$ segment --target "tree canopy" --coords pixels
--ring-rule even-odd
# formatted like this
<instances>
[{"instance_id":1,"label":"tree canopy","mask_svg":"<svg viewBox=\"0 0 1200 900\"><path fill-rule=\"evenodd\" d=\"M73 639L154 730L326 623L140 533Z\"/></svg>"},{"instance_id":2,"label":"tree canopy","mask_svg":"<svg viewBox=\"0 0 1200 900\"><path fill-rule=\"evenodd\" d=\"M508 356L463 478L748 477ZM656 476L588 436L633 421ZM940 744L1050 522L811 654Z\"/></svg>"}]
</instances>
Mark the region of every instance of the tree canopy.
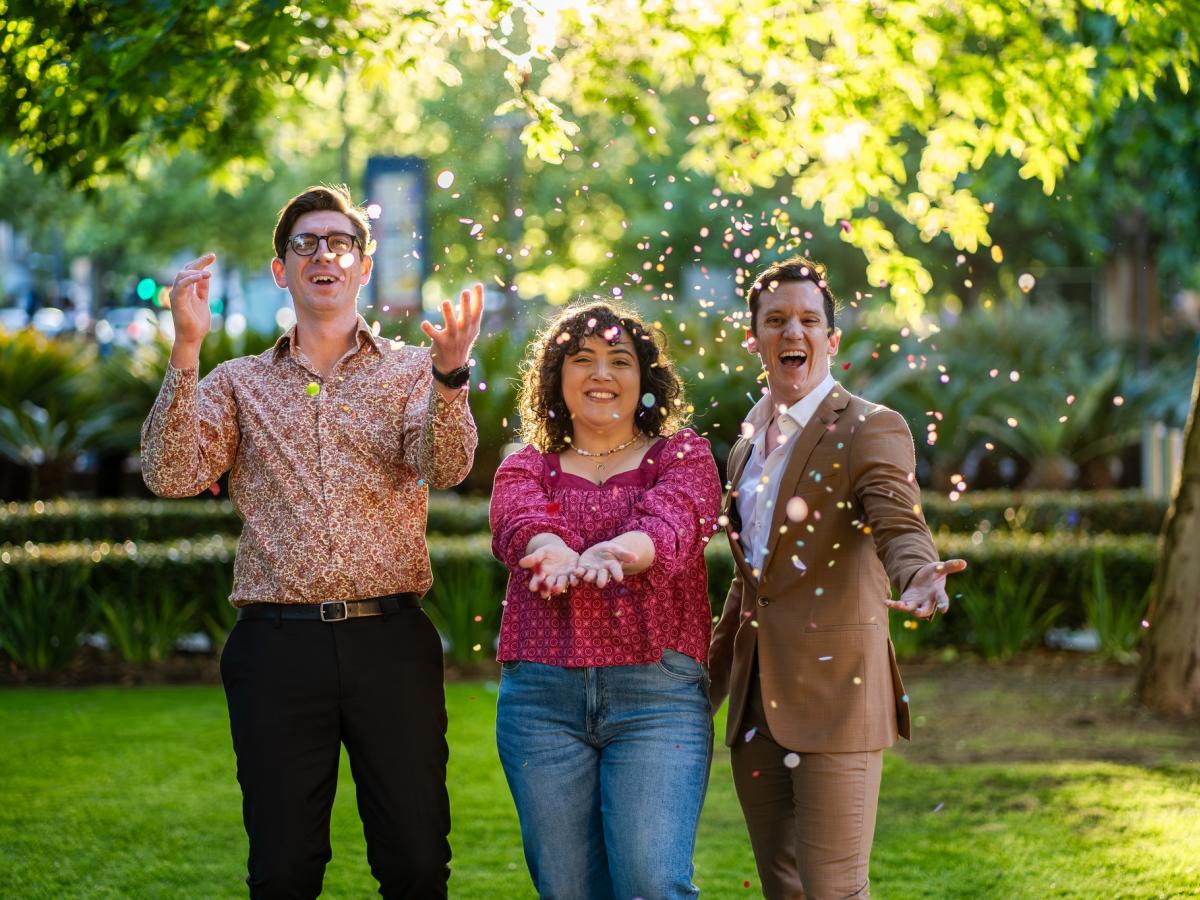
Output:
<instances>
[{"instance_id":1,"label":"tree canopy","mask_svg":"<svg viewBox=\"0 0 1200 900\"><path fill-rule=\"evenodd\" d=\"M148 3L1 0L0 136L33 165L64 174L72 185L95 186L109 173L132 168L155 148L190 148L216 163L260 157L282 115L338 78L365 90L423 81L458 84L465 55L495 56L502 60L510 97L499 110L523 115L526 152L550 163L571 157L585 132L619 120L649 153L663 152L673 140L686 147L682 165L734 193L776 187L814 209L866 256L870 284L888 286L899 310L914 312L934 282L928 269L897 242L895 222L906 223L926 242L945 234L956 249L970 253L990 244L988 204L963 179L997 156L1017 160L1020 174L1052 193L1089 134L1132 96L1153 92L1169 74L1185 92L1200 33L1200 6L1188 0L956 0L845 0L833 3L814 0L565 0L553 4L371 0L298 4L241 0L200 5L171 0ZM667 116L667 106L694 107L683 121Z\"/></svg>"}]
</instances>

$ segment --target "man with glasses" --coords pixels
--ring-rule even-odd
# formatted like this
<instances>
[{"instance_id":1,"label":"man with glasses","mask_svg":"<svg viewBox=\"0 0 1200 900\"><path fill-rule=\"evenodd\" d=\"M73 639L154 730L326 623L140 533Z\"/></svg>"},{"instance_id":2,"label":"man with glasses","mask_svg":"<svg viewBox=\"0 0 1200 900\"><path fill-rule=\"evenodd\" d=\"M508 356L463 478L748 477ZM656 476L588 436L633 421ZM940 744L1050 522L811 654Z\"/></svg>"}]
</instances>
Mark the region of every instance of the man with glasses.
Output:
<instances>
[{"instance_id":1,"label":"man with glasses","mask_svg":"<svg viewBox=\"0 0 1200 900\"><path fill-rule=\"evenodd\" d=\"M478 436L467 403L468 355L481 326L482 285L461 293L459 310L443 302L444 327L421 323L431 349L399 345L376 336L356 310L357 295L372 273L369 221L344 187L318 186L291 199L278 216L272 274L293 299L297 323L264 354L223 362L197 384L200 346L209 328L210 253L181 270L170 293L175 340L163 388L142 429L144 481L160 497L187 497L203 491L228 470L230 496L244 524L235 563L231 601L239 613L220 659L249 839L248 882L251 897L316 897L331 853L328 833L342 743L352 767L371 869L385 897L445 898L449 873L446 719L440 638L418 603L433 579L424 538L427 489L453 486L469 473Z\"/></svg>"}]
</instances>

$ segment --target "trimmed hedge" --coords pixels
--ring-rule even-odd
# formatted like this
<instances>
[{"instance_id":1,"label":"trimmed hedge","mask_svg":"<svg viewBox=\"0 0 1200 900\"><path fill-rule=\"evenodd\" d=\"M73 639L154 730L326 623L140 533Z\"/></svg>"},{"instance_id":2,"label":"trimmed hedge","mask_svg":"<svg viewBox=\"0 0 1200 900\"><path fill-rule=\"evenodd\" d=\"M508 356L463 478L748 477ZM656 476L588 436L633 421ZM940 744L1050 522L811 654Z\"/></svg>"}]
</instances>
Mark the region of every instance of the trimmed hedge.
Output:
<instances>
[{"instance_id":1,"label":"trimmed hedge","mask_svg":"<svg viewBox=\"0 0 1200 900\"><path fill-rule=\"evenodd\" d=\"M230 501L194 499L172 500L156 499L116 500L59 500L30 503L10 503L0 507L0 544L55 543L74 541L164 541L216 534L238 535L243 525ZM443 534L471 534L488 531L488 501L439 492L429 495L428 532Z\"/></svg>"},{"instance_id":2,"label":"trimmed hedge","mask_svg":"<svg viewBox=\"0 0 1200 900\"><path fill-rule=\"evenodd\" d=\"M1139 490L1120 491L1064 492L1055 491L1033 492L991 491L970 492L955 502L942 495L924 494L922 503L927 521L934 532L1019 531L1034 533L1071 532L1096 534L1107 533L1123 535L1142 534L1156 535L1160 533L1168 504L1166 499L1152 497Z\"/></svg>"},{"instance_id":3,"label":"trimmed hedge","mask_svg":"<svg viewBox=\"0 0 1200 900\"><path fill-rule=\"evenodd\" d=\"M237 540L229 536L214 535L162 543L86 542L0 547L0 646L5 645L8 623L18 611L28 619L31 608L45 604L80 605L85 597L140 598L166 592L196 607L188 630L205 630L220 641L233 620L228 602ZM1153 579L1158 554L1157 539L1151 536L1082 536L1065 533L1049 536L992 532L986 535L939 535L934 539L942 558L962 557L970 563L967 572L953 577L948 588L952 595L973 593L996 598L1004 597L1003 580L1032 573L1049 586L1045 604L1063 604L1055 625L1079 626L1085 621L1084 602L1097 563L1102 567L1108 591L1121 605L1139 603ZM473 621L475 614L494 624L508 573L490 556L490 537L485 534L429 537L428 542L436 585L428 600L442 620ZM710 576L710 599L715 614L720 611L732 572L732 560L724 536L712 541L706 554ZM970 641L964 616L952 614L942 619L940 640L962 644ZM436 584L475 572L471 590L438 590ZM482 645L489 652L490 640L471 638ZM83 584L84 591L64 587Z\"/></svg>"},{"instance_id":4,"label":"trimmed hedge","mask_svg":"<svg viewBox=\"0 0 1200 900\"><path fill-rule=\"evenodd\" d=\"M954 503L945 496L925 493L922 505L933 532L1016 531L1043 533L1059 531L1124 534L1159 534L1168 501L1149 497L1140 491L1015 493L1007 491L988 491L968 494ZM0 544L51 543L83 540L160 541L218 533L237 535L242 524L229 501L189 500L62 500L20 504L12 503L0 508ZM441 492L430 494L427 530L432 534L467 535L488 531L488 500Z\"/></svg>"}]
</instances>

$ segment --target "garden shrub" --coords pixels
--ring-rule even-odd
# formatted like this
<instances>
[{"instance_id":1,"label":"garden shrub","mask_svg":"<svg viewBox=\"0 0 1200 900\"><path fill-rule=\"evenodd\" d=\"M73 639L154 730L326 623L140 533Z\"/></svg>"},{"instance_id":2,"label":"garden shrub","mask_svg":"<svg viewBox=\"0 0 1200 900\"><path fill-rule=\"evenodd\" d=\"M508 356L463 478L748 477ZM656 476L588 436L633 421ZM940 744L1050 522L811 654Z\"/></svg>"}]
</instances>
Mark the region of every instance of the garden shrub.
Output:
<instances>
[{"instance_id":1,"label":"garden shrub","mask_svg":"<svg viewBox=\"0 0 1200 900\"><path fill-rule=\"evenodd\" d=\"M926 491L922 501L925 517L934 533L1020 531L1035 533L1058 532L1132 534L1159 534L1168 501L1136 491L1084 492L1033 492L983 491L971 493L952 503L946 496ZM228 500L196 500L124 499L120 500L60 500L0 505L0 545L88 540L97 541L161 541L216 533L237 535L242 523ZM430 534L467 535L488 532L488 499L437 491L429 496L428 529Z\"/></svg>"}]
</instances>

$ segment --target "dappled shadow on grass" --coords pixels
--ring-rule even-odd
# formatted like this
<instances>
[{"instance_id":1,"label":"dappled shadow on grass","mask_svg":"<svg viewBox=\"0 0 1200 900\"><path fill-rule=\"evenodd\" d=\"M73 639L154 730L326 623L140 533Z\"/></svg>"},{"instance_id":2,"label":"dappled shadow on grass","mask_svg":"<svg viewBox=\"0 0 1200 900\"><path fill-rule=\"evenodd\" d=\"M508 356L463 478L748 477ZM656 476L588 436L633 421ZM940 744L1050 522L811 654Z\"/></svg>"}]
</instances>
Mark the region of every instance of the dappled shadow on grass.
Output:
<instances>
[{"instance_id":1,"label":"dappled shadow on grass","mask_svg":"<svg viewBox=\"0 0 1200 900\"><path fill-rule=\"evenodd\" d=\"M930 664L903 666L913 714L913 741L900 741L893 752L912 762L961 763L1071 760L1109 761L1148 766L1200 760L1200 726L1161 717L1139 705L1134 695L1136 671L1129 667L1104 666L1077 656L1034 654L1008 664L994 665L964 659L948 665Z\"/></svg>"},{"instance_id":2,"label":"dappled shadow on grass","mask_svg":"<svg viewBox=\"0 0 1200 900\"><path fill-rule=\"evenodd\" d=\"M1200 891L1200 863L1193 850L1200 838L1200 822L1193 813L1200 799L1200 763L1155 769L1099 762L1067 762L920 766L892 756L885 770L872 871L878 895L887 898L938 898L1145 897L1188 896Z\"/></svg>"}]
</instances>

